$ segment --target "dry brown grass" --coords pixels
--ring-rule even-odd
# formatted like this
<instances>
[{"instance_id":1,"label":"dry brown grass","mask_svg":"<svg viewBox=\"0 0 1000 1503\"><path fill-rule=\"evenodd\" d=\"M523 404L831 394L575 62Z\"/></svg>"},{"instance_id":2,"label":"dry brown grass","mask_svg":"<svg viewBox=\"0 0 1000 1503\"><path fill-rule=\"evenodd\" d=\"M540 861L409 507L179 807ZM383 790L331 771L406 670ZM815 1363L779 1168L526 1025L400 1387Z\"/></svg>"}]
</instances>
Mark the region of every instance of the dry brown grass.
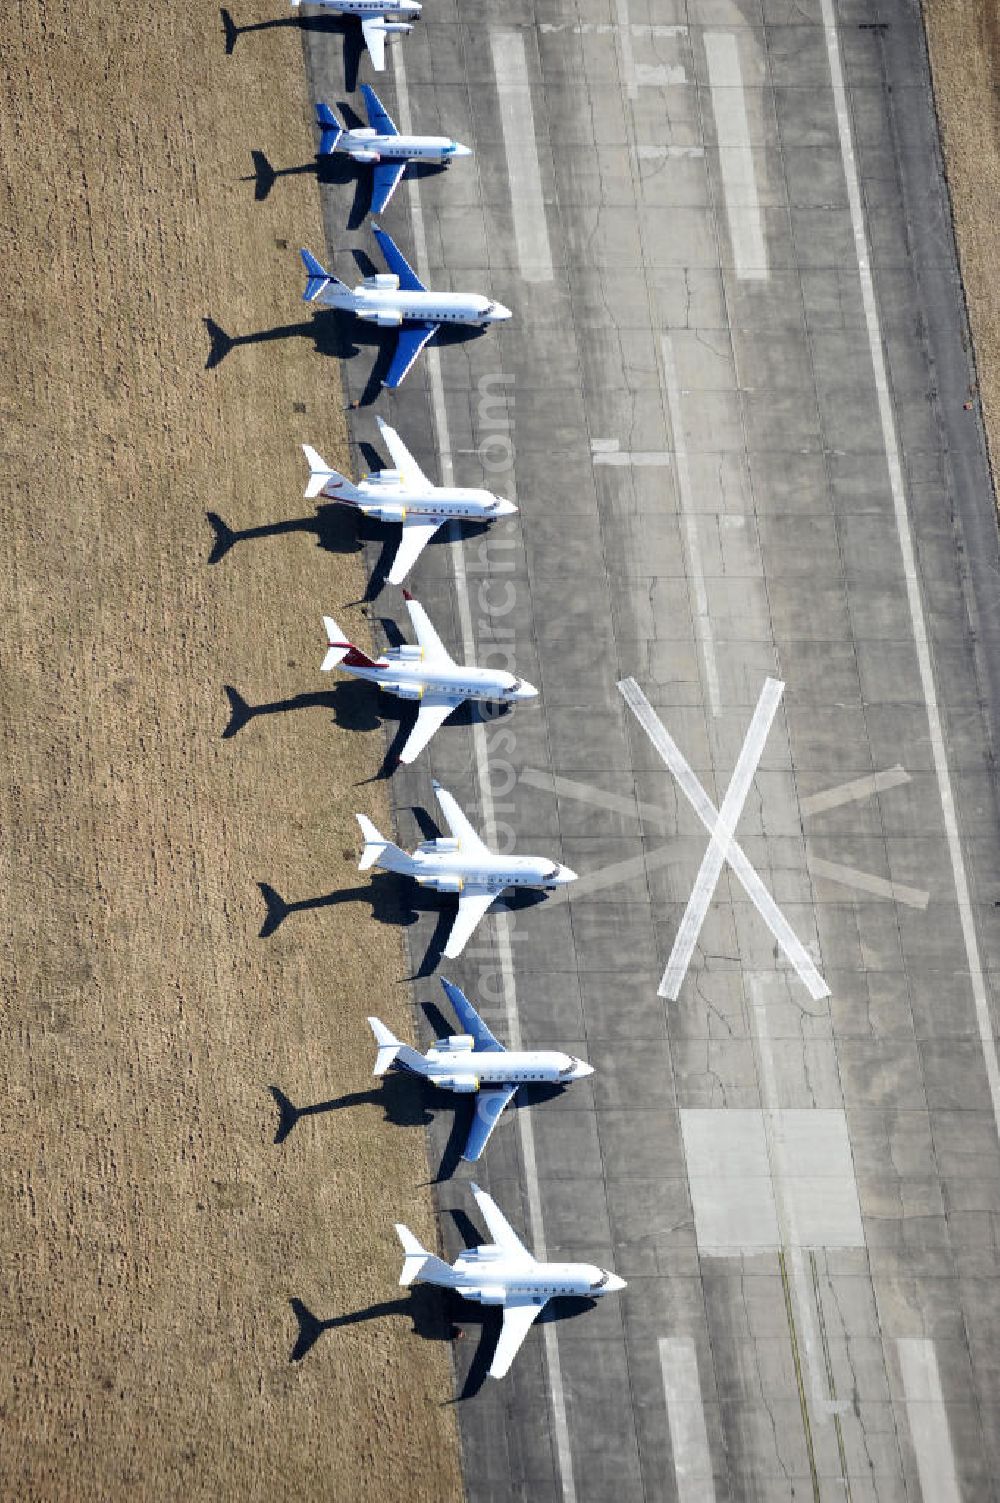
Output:
<instances>
[{"instance_id":1,"label":"dry brown grass","mask_svg":"<svg viewBox=\"0 0 1000 1503\"><path fill-rule=\"evenodd\" d=\"M367 1088L372 1053L365 1012L408 1026L399 931L374 923L364 901L294 914L266 941L257 879L294 900L356 885L356 808L387 818L380 785L354 786L379 765L381 737L338 730L322 707L261 717L224 741L226 681L255 703L320 690L321 613L361 593L361 560L320 550L308 531L241 544L210 568L208 508L238 528L306 513L299 440L342 450L337 370L303 337L243 347L206 373L205 313L237 333L299 320L298 238L320 239L316 184L309 174L280 179L266 203L254 204L248 150L261 145L279 165L309 160L313 150L298 31L286 26L243 36L227 60L216 9L194 0L22 0L0 30L5 96L0 125L3 195L2 446L2 867L4 962L0 1256L0 1496L6 1499L455 1498L460 1493L447 1344L418 1340L403 1315L326 1331L303 1362L291 1365L294 1295L324 1318L396 1296L399 1258L391 1223L400 1213L433 1238L423 1133L387 1124L375 1104L304 1119L278 1149L269 1082L303 1103ZM366 624L348 610L343 623L366 639Z\"/></svg>"},{"instance_id":2,"label":"dry brown grass","mask_svg":"<svg viewBox=\"0 0 1000 1503\"><path fill-rule=\"evenodd\" d=\"M936 105L941 129L954 220L976 358L979 384L994 481L1000 473L1000 233L997 226L1000 197L1000 5L997 0L924 0L924 15L930 53Z\"/></svg>"}]
</instances>

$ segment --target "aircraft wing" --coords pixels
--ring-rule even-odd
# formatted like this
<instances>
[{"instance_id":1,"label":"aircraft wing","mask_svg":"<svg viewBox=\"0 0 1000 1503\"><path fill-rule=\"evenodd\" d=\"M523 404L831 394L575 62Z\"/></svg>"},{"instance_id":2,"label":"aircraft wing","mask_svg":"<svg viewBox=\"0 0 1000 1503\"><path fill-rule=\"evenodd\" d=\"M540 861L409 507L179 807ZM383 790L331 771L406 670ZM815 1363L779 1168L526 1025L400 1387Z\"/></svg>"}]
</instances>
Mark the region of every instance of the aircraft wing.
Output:
<instances>
[{"instance_id":1,"label":"aircraft wing","mask_svg":"<svg viewBox=\"0 0 1000 1503\"><path fill-rule=\"evenodd\" d=\"M374 166L370 210L371 214L381 214L391 199L406 169L407 164L405 160L380 162Z\"/></svg>"},{"instance_id":2,"label":"aircraft wing","mask_svg":"<svg viewBox=\"0 0 1000 1503\"><path fill-rule=\"evenodd\" d=\"M394 390L399 387L424 346L434 334L439 326L435 323L408 324L400 328L395 351L387 374L382 383L386 388Z\"/></svg>"},{"instance_id":3,"label":"aircraft wing","mask_svg":"<svg viewBox=\"0 0 1000 1503\"><path fill-rule=\"evenodd\" d=\"M414 599L408 592L404 592L405 601L415 633L425 661L442 663L450 665L453 661L429 619L422 605Z\"/></svg>"},{"instance_id":4,"label":"aircraft wing","mask_svg":"<svg viewBox=\"0 0 1000 1503\"><path fill-rule=\"evenodd\" d=\"M373 232L390 272L398 276L400 289L407 291L422 292L427 290L410 266L389 235L378 226L373 225Z\"/></svg>"},{"instance_id":5,"label":"aircraft wing","mask_svg":"<svg viewBox=\"0 0 1000 1503\"><path fill-rule=\"evenodd\" d=\"M406 576L426 544L438 529L441 522L407 517L403 522L400 542L388 576L388 583L399 584Z\"/></svg>"},{"instance_id":6,"label":"aircraft wing","mask_svg":"<svg viewBox=\"0 0 1000 1503\"><path fill-rule=\"evenodd\" d=\"M500 1248L510 1256L528 1264L536 1261L522 1243L491 1197L477 1185L473 1183L470 1187L480 1212L487 1226L494 1245Z\"/></svg>"},{"instance_id":7,"label":"aircraft wing","mask_svg":"<svg viewBox=\"0 0 1000 1503\"><path fill-rule=\"evenodd\" d=\"M480 1090L475 1099L475 1113L467 1141L462 1153L462 1158L470 1163L478 1161L503 1111L516 1093L517 1084Z\"/></svg>"},{"instance_id":8,"label":"aircraft wing","mask_svg":"<svg viewBox=\"0 0 1000 1503\"><path fill-rule=\"evenodd\" d=\"M449 959L456 958L460 955L480 920L499 895L498 889L471 888L467 886L461 892L459 898L459 908L443 953Z\"/></svg>"},{"instance_id":9,"label":"aircraft wing","mask_svg":"<svg viewBox=\"0 0 1000 1503\"><path fill-rule=\"evenodd\" d=\"M540 1297L536 1300L505 1304L503 1311L503 1323L500 1335L489 1370L489 1377L498 1378L505 1376L534 1321L541 1312L548 1300Z\"/></svg>"},{"instance_id":10,"label":"aircraft wing","mask_svg":"<svg viewBox=\"0 0 1000 1503\"><path fill-rule=\"evenodd\" d=\"M361 84L360 91L364 99L369 126L373 128L378 134L388 136L395 136L399 134L397 127L383 106L373 88L367 84Z\"/></svg>"},{"instance_id":11,"label":"aircraft wing","mask_svg":"<svg viewBox=\"0 0 1000 1503\"><path fill-rule=\"evenodd\" d=\"M362 31L365 43L369 52L373 68L377 71L383 71L385 58L386 28L384 16L380 15L362 19Z\"/></svg>"},{"instance_id":12,"label":"aircraft wing","mask_svg":"<svg viewBox=\"0 0 1000 1503\"><path fill-rule=\"evenodd\" d=\"M421 699L416 722L399 755L402 764L412 763L427 744L448 715L463 702L463 696L446 696L427 694Z\"/></svg>"},{"instance_id":13,"label":"aircraft wing","mask_svg":"<svg viewBox=\"0 0 1000 1503\"><path fill-rule=\"evenodd\" d=\"M429 479L424 475L419 466L401 439L397 431L377 416L376 421L395 468L406 486L410 489L421 484L432 488Z\"/></svg>"},{"instance_id":14,"label":"aircraft wing","mask_svg":"<svg viewBox=\"0 0 1000 1503\"><path fill-rule=\"evenodd\" d=\"M474 829L453 796L434 779L432 786L451 833L465 854L488 855L488 849ZM493 896L499 895L491 889Z\"/></svg>"},{"instance_id":15,"label":"aircraft wing","mask_svg":"<svg viewBox=\"0 0 1000 1503\"><path fill-rule=\"evenodd\" d=\"M464 1032L472 1037L477 1050L485 1052L506 1052L505 1047L493 1034L459 987L441 977L444 990Z\"/></svg>"}]
</instances>

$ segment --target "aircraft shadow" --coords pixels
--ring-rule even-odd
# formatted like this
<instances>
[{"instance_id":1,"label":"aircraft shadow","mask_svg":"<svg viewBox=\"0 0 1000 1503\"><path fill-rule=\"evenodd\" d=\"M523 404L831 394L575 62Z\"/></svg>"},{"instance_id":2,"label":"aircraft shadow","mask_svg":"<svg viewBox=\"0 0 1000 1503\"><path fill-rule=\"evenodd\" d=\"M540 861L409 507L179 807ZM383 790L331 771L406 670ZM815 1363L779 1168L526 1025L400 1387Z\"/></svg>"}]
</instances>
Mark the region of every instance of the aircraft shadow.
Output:
<instances>
[{"instance_id":1,"label":"aircraft shadow","mask_svg":"<svg viewBox=\"0 0 1000 1503\"><path fill-rule=\"evenodd\" d=\"M433 1120L425 1102L430 1089L419 1078L395 1071L366 1091L358 1091L303 1106L296 1106L280 1088L271 1084L268 1089L278 1109L279 1117L274 1139L276 1145L284 1142L302 1117L329 1113L366 1106L382 1107L385 1121L400 1127L427 1127Z\"/></svg>"},{"instance_id":2,"label":"aircraft shadow","mask_svg":"<svg viewBox=\"0 0 1000 1503\"><path fill-rule=\"evenodd\" d=\"M226 56L233 55L238 38L251 33L285 28L344 36L344 48L345 88L351 93L355 92L361 54L364 49L363 37L359 25L339 16L296 14L238 26L228 9L223 7L220 11Z\"/></svg>"},{"instance_id":3,"label":"aircraft shadow","mask_svg":"<svg viewBox=\"0 0 1000 1503\"><path fill-rule=\"evenodd\" d=\"M369 212L372 186L370 173L363 170L345 154L317 155L310 161L286 167L275 167L262 149L251 150L252 174L242 177L240 181L254 183L254 198L256 202L266 201L279 178L314 175L320 188L338 188L352 185L353 199L345 228L353 231L361 226Z\"/></svg>"}]
</instances>

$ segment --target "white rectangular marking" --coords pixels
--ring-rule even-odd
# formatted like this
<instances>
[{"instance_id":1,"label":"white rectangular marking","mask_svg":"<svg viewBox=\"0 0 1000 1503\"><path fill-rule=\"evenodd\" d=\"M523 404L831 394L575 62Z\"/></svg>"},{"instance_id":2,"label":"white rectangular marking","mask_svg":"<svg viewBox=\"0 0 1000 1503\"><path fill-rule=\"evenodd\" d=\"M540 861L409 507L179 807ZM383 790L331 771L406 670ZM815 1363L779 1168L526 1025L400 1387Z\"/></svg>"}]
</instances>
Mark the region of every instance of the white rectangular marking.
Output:
<instances>
[{"instance_id":1,"label":"white rectangular marking","mask_svg":"<svg viewBox=\"0 0 1000 1503\"><path fill-rule=\"evenodd\" d=\"M714 1503L715 1490L694 1340L689 1337L663 1337L658 1344L677 1490L678 1503Z\"/></svg>"},{"instance_id":2,"label":"white rectangular marking","mask_svg":"<svg viewBox=\"0 0 1000 1503\"><path fill-rule=\"evenodd\" d=\"M672 340L664 333L660 340L663 382L672 437L679 495L683 517L685 540L693 599L694 625L703 660L708 698L713 715L718 716L721 708L718 670L695 512L695 500L690 475L681 402L681 395Z\"/></svg>"},{"instance_id":3,"label":"white rectangular marking","mask_svg":"<svg viewBox=\"0 0 1000 1503\"><path fill-rule=\"evenodd\" d=\"M735 829L741 815L784 689L782 681L766 678L732 776L676 935L658 994L674 1000L678 997L715 889L732 845Z\"/></svg>"},{"instance_id":4,"label":"white rectangular marking","mask_svg":"<svg viewBox=\"0 0 1000 1503\"><path fill-rule=\"evenodd\" d=\"M570 1444L567 1410L557 1337L553 1322L542 1325L551 1396L556 1450L556 1466L563 1503L576 1503L577 1497ZM533 1243L538 1258L545 1259L545 1239L532 1124L526 1111L515 1114L521 1141ZM431 347L425 353L442 482L447 485L453 483L452 453L438 349ZM521 1046L508 915L500 911L494 928L500 961L508 1039L513 1050ZM453 565L464 649L467 661L475 661L475 645L465 560L456 525L452 523L453 542L450 551ZM472 728L484 825L489 838L495 841L496 821L488 764L485 724L478 720ZM427 246L417 178L410 184L410 201L414 232L414 246L418 273L426 282L428 266ZM399 123L402 133L409 134L412 130L403 48L394 48L393 53Z\"/></svg>"},{"instance_id":5,"label":"white rectangular marking","mask_svg":"<svg viewBox=\"0 0 1000 1503\"><path fill-rule=\"evenodd\" d=\"M733 841L726 855L729 865L814 1000L830 995L829 989L810 957L738 844ZM661 757L670 770L709 833L714 833L718 814L693 771L635 681L628 678L619 682L618 688ZM659 995L668 995L662 981Z\"/></svg>"},{"instance_id":6,"label":"white rectangular marking","mask_svg":"<svg viewBox=\"0 0 1000 1503\"><path fill-rule=\"evenodd\" d=\"M954 1454L933 1341L925 1338L898 1338L897 1345L911 1438L915 1455L924 1503L961 1503Z\"/></svg>"},{"instance_id":7,"label":"white rectangular marking","mask_svg":"<svg viewBox=\"0 0 1000 1503\"><path fill-rule=\"evenodd\" d=\"M767 257L746 108L746 100L736 38L732 32L705 31L704 40L711 98L719 145L720 168L735 269L740 280L766 280L768 275Z\"/></svg>"},{"instance_id":8,"label":"white rectangular marking","mask_svg":"<svg viewBox=\"0 0 1000 1503\"><path fill-rule=\"evenodd\" d=\"M524 40L520 31L492 31L490 39L499 100L501 124L508 163L508 174L514 230L522 276L528 282L552 282L553 269L542 188Z\"/></svg>"},{"instance_id":9,"label":"white rectangular marking","mask_svg":"<svg viewBox=\"0 0 1000 1503\"><path fill-rule=\"evenodd\" d=\"M858 869L818 858L807 853L807 866L812 875L865 892L875 897L888 899L924 911L929 903L930 895L928 891L889 881Z\"/></svg>"},{"instance_id":10,"label":"white rectangular marking","mask_svg":"<svg viewBox=\"0 0 1000 1503\"><path fill-rule=\"evenodd\" d=\"M979 1035L998 1134L1000 1130L1000 1068L975 925L938 702L903 478L898 438L889 387L843 75L833 0L821 0L821 9L853 230L884 448L888 467L911 621L952 870L961 925L973 989Z\"/></svg>"},{"instance_id":11,"label":"white rectangular marking","mask_svg":"<svg viewBox=\"0 0 1000 1503\"><path fill-rule=\"evenodd\" d=\"M861 801L877 793L910 782L910 775L898 764L891 768L858 778L802 799L799 804L803 816L809 816L824 812L852 801Z\"/></svg>"}]
</instances>

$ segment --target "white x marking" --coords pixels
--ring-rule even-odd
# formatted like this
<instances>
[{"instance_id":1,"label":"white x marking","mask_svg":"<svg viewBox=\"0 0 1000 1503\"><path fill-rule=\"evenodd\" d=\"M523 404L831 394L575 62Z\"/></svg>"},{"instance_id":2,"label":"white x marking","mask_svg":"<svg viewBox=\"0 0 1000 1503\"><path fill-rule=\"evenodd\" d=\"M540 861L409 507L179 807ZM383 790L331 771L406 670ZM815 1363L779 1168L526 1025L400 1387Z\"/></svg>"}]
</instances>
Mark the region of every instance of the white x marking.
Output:
<instances>
[{"instance_id":1,"label":"white x marking","mask_svg":"<svg viewBox=\"0 0 1000 1503\"><path fill-rule=\"evenodd\" d=\"M831 995L826 982L733 836L785 685L779 681L767 678L722 805L718 811L634 679L626 678L616 686L708 831L711 838L677 935L657 994L676 1001L722 867L727 862L814 1000Z\"/></svg>"}]
</instances>

